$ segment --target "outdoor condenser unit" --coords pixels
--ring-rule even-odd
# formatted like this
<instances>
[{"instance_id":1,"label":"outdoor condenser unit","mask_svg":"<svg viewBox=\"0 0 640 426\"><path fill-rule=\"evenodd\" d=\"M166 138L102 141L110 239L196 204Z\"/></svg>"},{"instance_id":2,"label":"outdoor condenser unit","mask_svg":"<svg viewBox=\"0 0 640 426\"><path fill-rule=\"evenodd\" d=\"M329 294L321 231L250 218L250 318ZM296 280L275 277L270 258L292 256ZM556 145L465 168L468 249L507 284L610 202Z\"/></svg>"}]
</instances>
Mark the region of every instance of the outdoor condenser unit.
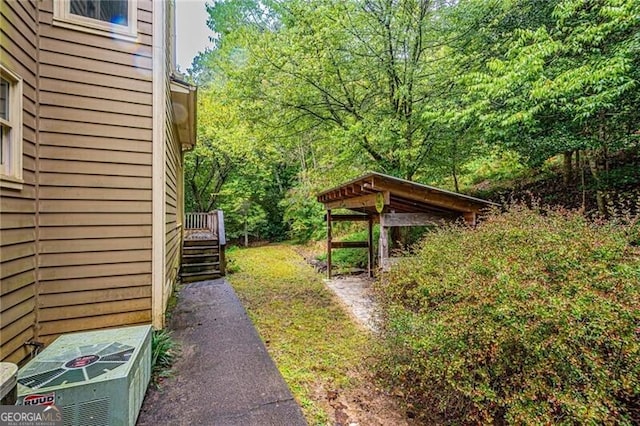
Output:
<instances>
[{"instance_id":1,"label":"outdoor condenser unit","mask_svg":"<svg viewBox=\"0 0 640 426\"><path fill-rule=\"evenodd\" d=\"M63 425L134 425L136 421L150 378L151 362L151 326L146 325L62 335L18 372L18 405L55 405L61 408Z\"/></svg>"}]
</instances>

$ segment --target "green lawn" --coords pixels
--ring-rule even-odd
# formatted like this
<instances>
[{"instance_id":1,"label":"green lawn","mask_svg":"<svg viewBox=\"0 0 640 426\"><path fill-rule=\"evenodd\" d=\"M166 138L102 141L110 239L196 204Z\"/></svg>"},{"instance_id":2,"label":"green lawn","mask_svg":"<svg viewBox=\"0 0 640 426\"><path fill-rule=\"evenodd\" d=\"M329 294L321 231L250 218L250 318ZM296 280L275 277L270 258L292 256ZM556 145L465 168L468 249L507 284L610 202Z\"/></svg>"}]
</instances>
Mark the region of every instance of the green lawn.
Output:
<instances>
[{"instance_id":1,"label":"green lawn","mask_svg":"<svg viewBox=\"0 0 640 426\"><path fill-rule=\"evenodd\" d=\"M228 278L250 315L269 351L304 412L309 424L326 424L330 418L322 401L328 390L345 389L357 385L357 367L362 365L369 351L369 335L348 317L335 297L322 283L322 276L314 271L289 245L270 245L264 247L235 250L228 254L232 267L239 270Z\"/></svg>"}]
</instances>

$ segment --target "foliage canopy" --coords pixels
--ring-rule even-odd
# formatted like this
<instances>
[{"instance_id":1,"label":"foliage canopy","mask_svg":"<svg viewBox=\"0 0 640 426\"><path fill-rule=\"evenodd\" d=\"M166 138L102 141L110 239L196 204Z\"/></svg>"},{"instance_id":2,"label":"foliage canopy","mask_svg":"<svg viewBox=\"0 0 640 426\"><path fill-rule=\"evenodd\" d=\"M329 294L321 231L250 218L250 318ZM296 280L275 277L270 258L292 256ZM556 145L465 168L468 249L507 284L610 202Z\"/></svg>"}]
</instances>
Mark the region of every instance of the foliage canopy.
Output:
<instances>
[{"instance_id":1,"label":"foliage canopy","mask_svg":"<svg viewBox=\"0 0 640 426\"><path fill-rule=\"evenodd\" d=\"M466 164L499 151L516 152L522 161L535 167L554 155L565 154L570 169L572 153L580 152L579 168L587 166L598 183L598 202L604 213L608 157L617 150L637 147L640 116L640 2L633 0L311 0L218 0L208 6L210 27L217 33L214 48L195 59L190 76L200 87L200 147L188 157L188 199L192 208L222 207L238 219L229 227L234 234L245 232L270 238L311 237L317 232L319 208L312 206L315 192L370 170L429 183L446 184L459 191Z\"/></svg>"}]
</instances>

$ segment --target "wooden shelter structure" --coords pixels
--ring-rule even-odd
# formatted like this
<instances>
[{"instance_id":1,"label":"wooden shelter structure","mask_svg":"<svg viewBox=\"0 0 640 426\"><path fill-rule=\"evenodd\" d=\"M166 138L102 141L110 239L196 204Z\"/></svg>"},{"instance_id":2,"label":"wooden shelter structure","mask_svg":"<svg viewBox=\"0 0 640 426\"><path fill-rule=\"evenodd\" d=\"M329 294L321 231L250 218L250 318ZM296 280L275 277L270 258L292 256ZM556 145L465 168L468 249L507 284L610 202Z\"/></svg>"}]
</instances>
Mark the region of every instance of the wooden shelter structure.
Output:
<instances>
[{"instance_id":1,"label":"wooden shelter structure","mask_svg":"<svg viewBox=\"0 0 640 426\"><path fill-rule=\"evenodd\" d=\"M485 200L402 179L379 173L372 172L333 188L322 192L317 196L317 200L325 206L327 227L327 252L328 274L330 279L332 272L331 253L334 248L368 248L368 274L372 277L374 260L373 243L373 223L380 223L379 254L379 265L385 269L389 258L389 245L388 230L393 227L422 226L451 221L462 220L474 227L478 216L482 211L497 204ZM332 221L361 221L368 222L368 240L361 242L337 242L332 240ZM331 214L334 209L348 209L355 214Z\"/></svg>"}]
</instances>

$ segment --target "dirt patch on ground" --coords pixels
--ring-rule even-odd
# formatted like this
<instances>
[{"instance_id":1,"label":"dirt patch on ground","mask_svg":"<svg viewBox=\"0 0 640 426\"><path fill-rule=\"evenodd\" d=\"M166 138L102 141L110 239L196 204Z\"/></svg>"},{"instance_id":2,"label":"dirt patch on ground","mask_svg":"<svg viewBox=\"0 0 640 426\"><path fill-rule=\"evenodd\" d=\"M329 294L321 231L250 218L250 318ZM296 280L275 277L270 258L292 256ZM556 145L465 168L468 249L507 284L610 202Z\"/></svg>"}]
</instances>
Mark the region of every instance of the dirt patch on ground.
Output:
<instances>
[{"instance_id":1,"label":"dirt patch on ground","mask_svg":"<svg viewBox=\"0 0 640 426\"><path fill-rule=\"evenodd\" d=\"M325 279L324 283L340 300L343 305L355 320L370 331L376 331L376 303L371 289L373 281L366 272L362 272L335 276L331 279ZM304 246L295 246L294 250L304 258L305 262L312 266L318 273L326 273L326 262L320 261L314 258L319 248L317 243Z\"/></svg>"},{"instance_id":2,"label":"dirt patch on ground","mask_svg":"<svg viewBox=\"0 0 640 426\"><path fill-rule=\"evenodd\" d=\"M327 390L319 386L314 392L314 398L321 403L326 411L331 417L333 426L354 426L359 425L366 426L402 426L416 424L401 407L396 398L386 393L372 384L375 380L365 371L358 373L362 376L358 380L361 385L346 390L336 389Z\"/></svg>"}]
</instances>

